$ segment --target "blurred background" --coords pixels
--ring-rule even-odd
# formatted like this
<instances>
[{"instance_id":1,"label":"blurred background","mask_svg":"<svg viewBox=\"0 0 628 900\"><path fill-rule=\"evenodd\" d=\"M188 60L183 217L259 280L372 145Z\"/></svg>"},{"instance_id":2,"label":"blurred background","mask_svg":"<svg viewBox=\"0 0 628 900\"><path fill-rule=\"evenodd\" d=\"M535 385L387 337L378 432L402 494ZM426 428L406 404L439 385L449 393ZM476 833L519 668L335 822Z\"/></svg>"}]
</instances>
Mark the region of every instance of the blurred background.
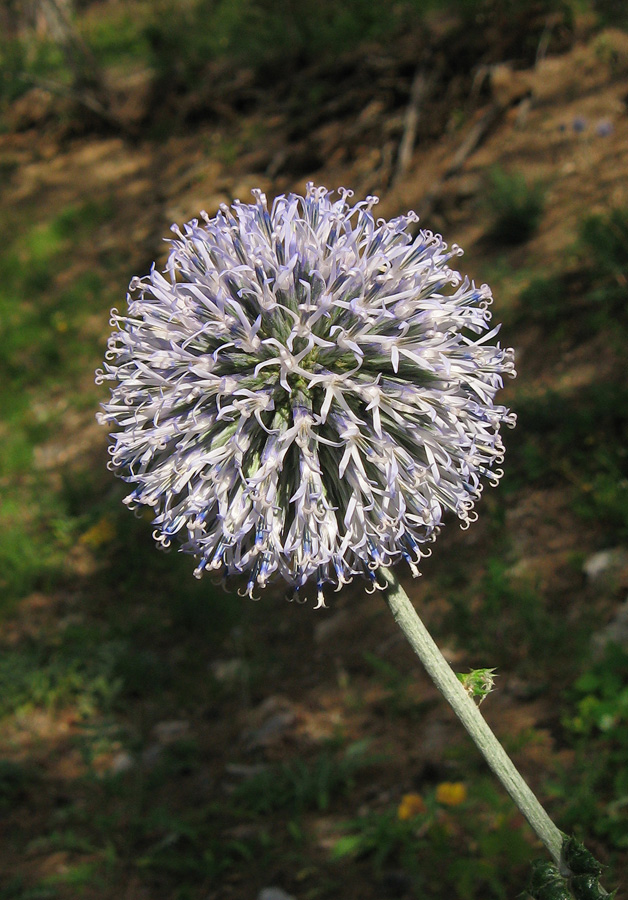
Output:
<instances>
[{"instance_id":1,"label":"blurred background","mask_svg":"<svg viewBox=\"0 0 628 900\"><path fill-rule=\"evenodd\" d=\"M530 859L544 853L406 647L380 596L366 596L358 583L331 597L328 611L286 603L278 587L256 604L192 577L192 559L155 550L149 519L134 518L121 503L126 488L105 470L107 436L93 419L106 390L93 384L106 347L110 306L123 310L128 279L164 262L169 227L261 188L271 196L315 183L379 195L382 217L416 209L423 225L465 248L460 270L492 286L504 344L516 347L519 376L500 396L520 417L508 441L504 481L481 500L479 522L464 533L451 521L409 592L456 671L497 666L496 688L481 709L561 828L576 832L607 866L606 887L628 884L628 385L626 376L628 233L628 7L623 0L120 0L5 0L0 7L0 786L0 900L148 900L446 898L502 900L523 891Z\"/></svg>"}]
</instances>

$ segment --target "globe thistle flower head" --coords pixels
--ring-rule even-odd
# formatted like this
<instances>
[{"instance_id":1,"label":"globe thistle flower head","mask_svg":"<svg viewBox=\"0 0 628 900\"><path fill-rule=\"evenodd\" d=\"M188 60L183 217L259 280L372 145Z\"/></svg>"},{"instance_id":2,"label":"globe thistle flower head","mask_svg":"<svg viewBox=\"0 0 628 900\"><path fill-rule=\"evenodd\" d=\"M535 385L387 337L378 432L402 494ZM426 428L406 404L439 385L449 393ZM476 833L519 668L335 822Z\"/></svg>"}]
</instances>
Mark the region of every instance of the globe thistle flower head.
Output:
<instances>
[{"instance_id":1,"label":"globe thistle flower head","mask_svg":"<svg viewBox=\"0 0 628 900\"><path fill-rule=\"evenodd\" d=\"M376 570L405 559L415 575L448 510L456 514L464 528L476 517L473 508L485 482L498 483L503 452L499 426L515 424L513 414L492 402L505 374L514 374L513 352L490 342L499 329L489 330L491 294L486 284L478 288L448 265L461 251L427 230L408 231L419 219L412 213L387 221L374 218L375 196L352 205L350 191L341 189L336 196L310 183L305 195L278 196L269 210L264 194L254 190L255 203L223 205L214 218L204 214L174 232L166 268L130 282L127 316L112 310L113 333L98 381L113 381L111 395L98 419L113 428L110 467L135 487L125 502L132 508L148 506L154 510L154 538L164 548L178 535L184 550L198 557L197 577L207 570L248 577L247 593L279 576L297 591L311 580L318 584L318 605L324 605L322 586L329 582L338 588L360 574L377 587Z\"/></svg>"}]
</instances>

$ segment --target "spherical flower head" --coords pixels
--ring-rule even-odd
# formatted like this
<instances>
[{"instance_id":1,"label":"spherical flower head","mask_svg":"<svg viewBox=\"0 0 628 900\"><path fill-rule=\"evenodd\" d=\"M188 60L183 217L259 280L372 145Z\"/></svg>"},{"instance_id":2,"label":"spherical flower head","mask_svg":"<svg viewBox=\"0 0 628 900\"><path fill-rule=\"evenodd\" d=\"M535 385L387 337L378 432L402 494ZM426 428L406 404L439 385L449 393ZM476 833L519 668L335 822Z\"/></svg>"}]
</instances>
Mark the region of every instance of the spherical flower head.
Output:
<instances>
[{"instance_id":1,"label":"spherical flower head","mask_svg":"<svg viewBox=\"0 0 628 900\"><path fill-rule=\"evenodd\" d=\"M98 381L114 382L98 420L113 427L110 467L135 487L125 502L132 507L153 507L156 542L166 548L176 534L183 538L182 549L198 557L197 577L207 569L248 576L247 593L278 575L297 591L310 580L318 582L318 605L324 605L322 586L328 581L339 587L361 573L377 587L376 570L405 558L414 573L449 510L467 527L485 481L497 483L503 454L500 425L514 425L514 415L492 402L505 374L514 374L513 352L490 342L499 329L489 330L491 293L451 269L448 262L462 252L428 231L408 232L419 217L412 213L387 221L373 218L374 196L352 205L350 191L340 190L336 199L326 189L309 184L305 195L277 196L270 211L264 194L254 190L255 203L223 205L213 219L204 214L174 232L166 270L131 280L126 317L112 310L113 333Z\"/></svg>"}]
</instances>

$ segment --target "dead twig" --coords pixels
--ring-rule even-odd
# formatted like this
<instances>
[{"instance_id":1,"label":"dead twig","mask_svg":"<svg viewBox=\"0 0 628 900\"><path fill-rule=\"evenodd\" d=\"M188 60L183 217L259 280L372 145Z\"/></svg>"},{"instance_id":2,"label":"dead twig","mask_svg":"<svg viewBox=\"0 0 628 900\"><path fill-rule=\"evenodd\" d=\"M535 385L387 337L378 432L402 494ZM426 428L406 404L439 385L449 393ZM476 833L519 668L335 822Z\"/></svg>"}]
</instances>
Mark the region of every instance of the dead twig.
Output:
<instances>
[{"instance_id":1,"label":"dead twig","mask_svg":"<svg viewBox=\"0 0 628 900\"><path fill-rule=\"evenodd\" d=\"M459 147L445 173L446 178L450 177L458 172L464 165L467 160L482 142L492 128L503 113L506 107L494 101L486 110L479 120L472 128L461 145Z\"/></svg>"},{"instance_id":2,"label":"dead twig","mask_svg":"<svg viewBox=\"0 0 628 900\"><path fill-rule=\"evenodd\" d=\"M73 88L67 85L46 78L25 73L20 73L16 77L20 80L39 88L51 94L64 97L87 109L101 119L108 125L125 134L130 134L131 132L127 125L100 102L97 98L87 91Z\"/></svg>"},{"instance_id":3,"label":"dead twig","mask_svg":"<svg viewBox=\"0 0 628 900\"><path fill-rule=\"evenodd\" d=\"M67 9L56 0L38 0L47 23L52 37L59 44L66 59L66 63L72 73L77 87L89 87L96 93L106 93L102 73L98 64L91 50L81 37L73 23Z\"/></svg>"},{"instance_id":4,"label":"dead twig","mask_svg":"<svg viewBox=\"0 0 628 900\"><path fill-rule=\"evenodd\" d=\"M39 0L39 5L46 19L51 34L63 53L66 64L72 76L72 93L68 94L61 85L41 79L37 82L43 89L69 96L76 102L88 109L104 121L121 131L129 131L115 114L111 113L111 93L106 83L103 72L91 49L81 36L73 20L71 13L71 4L67 5L56 0Z\"/></svg>"},{"instance_id":5,"label":"dead twig","mask_svg":"<svg viewBox=\"0 0 628 900\"><path fill-rule=\"evenodd\" d=\"M392 178L392 184L396 183L406 172L410 164L416 140L422 105L433 83L433 78L426 75L424 69L420 67L416 73L412 83L409 102L406 110L402 137L400 142L396 168Z\"/></svg>"},{"instance_id":6,"label":"dead twig","mask_svg":"<svg viewBox=\"0 0 628 900\"><path fill-rule=\"evenodd\" d=\"M424 198L421 207L423 217L428 217L431 212L442 189L444 182L455 175L461 170L468 159L482 142L505 111L507 107L494 101L485 111L479 120L471 129L455 153L451 162L446 169L442 177L435 182Z\"/></svg>"}]
</instances>

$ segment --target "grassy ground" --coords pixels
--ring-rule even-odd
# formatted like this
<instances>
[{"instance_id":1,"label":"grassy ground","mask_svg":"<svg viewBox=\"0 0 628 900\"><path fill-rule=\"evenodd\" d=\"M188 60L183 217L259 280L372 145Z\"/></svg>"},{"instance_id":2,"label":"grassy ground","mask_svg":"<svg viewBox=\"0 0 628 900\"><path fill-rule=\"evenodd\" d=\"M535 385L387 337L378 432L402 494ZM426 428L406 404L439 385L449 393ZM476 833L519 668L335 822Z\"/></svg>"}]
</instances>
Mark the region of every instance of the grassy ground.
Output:
<instances>
[{"instance_id":1,"label":"grassy ground","mask_svg":"<svg viewBox=\"0 0 628 900\"><path fill-rule=\"evenodd\" d=\"M422 30L374 45L373 6L346 3L347 21L325 20L338 40L350 32L354 44L332 72L311 54L306 17L296 35L293 85L268 83L274 62L257 58L250 74L225 62L237 23L220 3L223 50L206 51L227 97L221 108L204 65L203 33L182 70L146 6L133 18L118 4L90 7L79 20L82 34L119 92L117 113L129 115L130 131L111 133L111 123L84 123L81 109L3 81L0 181L0 488L0 644L0 900L246 898L277 884L298 898L452 897L511 898L524 888L530 858L543 856L523 820L497 787L398 637L380 598L366 598L358 584L335 596L328 612L293 606L272 590L256 605L191 576L191 559L154 549L149 518L134 518L120 502L126 491L106 471L106 437L93 420L103 391L92 383L105 348L109 307L122 307L127 281L162 256L168 225L261 185L271 193L301 187L306 178L381 193L384 216L431 201L433 226L469 250L462 267L493 287L505 342L517 347L520 375L504 396L520 416L509 442L504 482L481 501L480 520L467 534L446 528L420 581L407 586L457 670L497 665L497 688L482 709L563 830L575 830L607 866L606 886L625 885L628 824L627 645L590 640L618 615L628 582L625 558L595 582L583 575L583 564L595 551L628 545L627 397L624 354L628 268L628 124L621 102L628 92L625 36L570 19L550 28L554 56L532 67L542 31L533 15L516 40L487 27L483 45L488 65L517 51L523 75L508 75L515 100L454 178L443 174L489 99L472 87L478 37L453 36L446 91L432 100L410 169L396 181L388 161L399 143ZM70 75L52 44L13 45L12 66L70 85ZM156 84L165 109L186 109L171 128L150 99ZM412 16L413 4L399 4L398 16ZM436 200L430 195L433 179L443 177ZM188 39L179 22L172 39Z\"/></svg>"}]
</instances>

